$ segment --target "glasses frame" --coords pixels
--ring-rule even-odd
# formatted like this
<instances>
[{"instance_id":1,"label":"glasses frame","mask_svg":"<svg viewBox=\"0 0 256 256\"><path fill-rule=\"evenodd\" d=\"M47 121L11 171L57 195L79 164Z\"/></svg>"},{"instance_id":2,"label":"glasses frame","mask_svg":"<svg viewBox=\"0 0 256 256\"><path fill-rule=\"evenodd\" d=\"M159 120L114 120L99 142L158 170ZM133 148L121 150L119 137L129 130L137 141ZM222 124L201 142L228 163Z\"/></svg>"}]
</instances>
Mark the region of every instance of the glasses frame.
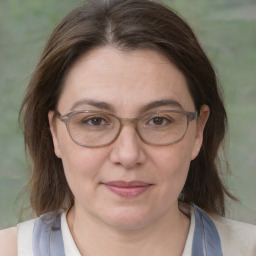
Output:
<instances>
[{"instance_id":1,"label":"glasses frame","mask_svg":"<svg viewBox=\"0 0 256 256\"><path fill-rule=\"evenodd\" d=\"M186 134L190 121L197 119L199 115L197 111L193 112L186 111L180 110L161 110L152 112L148 112L137 117L133 118L122 118L116 115L106 112L102 111L86 110L83 110L79 111L73 111L63 115L58 111L54 111L54 115L61 121L65 123L68 132L70 137L75 144L85 147L94 148L106 146L112 144L119 136L124 125L124 124L128 124L131 123L135 124L135 128L136 132L141 140L145 143L149 145L158 146L162 146L174 144L182 140ZM79 113L91 113L107 115L111 116L115 118L119 121L120 125L118 132L114 138L109 142L104 144L91 146L92 145L88 145L77 142L72 136L69 128L70 118L74 115ZM174 142L168 143L163 144L151 143L144 139L142 135L140 133L138 127L138 122L144 117L148 115L152 115L162 113L167 113L179 113L183 114L187 116L187 126L185 131L182 137Z\"/></svg>"}]
</instances>

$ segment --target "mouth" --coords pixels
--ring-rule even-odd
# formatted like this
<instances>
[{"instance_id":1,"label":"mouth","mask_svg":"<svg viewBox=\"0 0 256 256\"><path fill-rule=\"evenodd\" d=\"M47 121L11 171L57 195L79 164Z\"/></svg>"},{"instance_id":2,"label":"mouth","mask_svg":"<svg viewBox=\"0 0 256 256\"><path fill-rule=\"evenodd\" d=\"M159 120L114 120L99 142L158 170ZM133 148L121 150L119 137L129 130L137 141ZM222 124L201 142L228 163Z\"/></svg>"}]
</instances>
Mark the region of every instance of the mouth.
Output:
<instances>
[{"instance_id":1,"label":"mouth","mask_svg":"<svg viewBox=\"0 0 256 256\"><path fill-rule=\"evenodd\" d=\"M129 198L136 197L140 195L150 189L153 184L148 183L140 181L132 181L128 182L124 181L110 181L112 182L102 183L107 189L108 189L112 192L122 197Z\"/></svg>"}]
</instances>

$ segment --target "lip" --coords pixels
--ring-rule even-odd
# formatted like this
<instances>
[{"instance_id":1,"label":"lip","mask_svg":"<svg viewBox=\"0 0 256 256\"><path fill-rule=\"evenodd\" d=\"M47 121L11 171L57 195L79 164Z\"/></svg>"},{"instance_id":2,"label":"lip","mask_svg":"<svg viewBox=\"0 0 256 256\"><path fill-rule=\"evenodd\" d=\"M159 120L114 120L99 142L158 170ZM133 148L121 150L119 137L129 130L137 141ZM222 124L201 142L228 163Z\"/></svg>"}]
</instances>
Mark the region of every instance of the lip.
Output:
<instances>
[{"instance_id":1,"label":"lip","mask_svg":"<svg viewBox=\"0 0 256 256\"><path fill-rule=\"evenodd\" d=\"M124 181L110 181L112 182L103 183L110 191L122 197L130 198L139 196L141 194L147 191L152 185L152 184L141 181L128 181L130 182Z\"/></svg>"}]
</instances>

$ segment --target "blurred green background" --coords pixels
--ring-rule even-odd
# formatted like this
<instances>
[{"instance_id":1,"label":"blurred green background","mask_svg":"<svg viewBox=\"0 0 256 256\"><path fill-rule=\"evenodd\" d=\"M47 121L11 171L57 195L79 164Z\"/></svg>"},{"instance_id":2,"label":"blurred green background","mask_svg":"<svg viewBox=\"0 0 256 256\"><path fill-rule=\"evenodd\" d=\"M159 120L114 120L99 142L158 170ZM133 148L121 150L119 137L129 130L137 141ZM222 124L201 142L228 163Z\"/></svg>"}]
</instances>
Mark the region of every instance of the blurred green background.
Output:
<instances>
[{"instance_id":1,"label":"blurred green background","mask_svg":"<svg viewBox=\"0 0 256 256\"><path fill-rule=\"evenodd\" d=\"M228 217L256 224L256 95L256 0L167 0L162 1L174 9L189 22L214 65L220 81L224 89L225 100L229 118L228 150L227 155L230 164L231 176L223 175L229 188L240 200L241 204L230 202L228 206ZM17 120L20 105L25 93L25 89L44 45L52 30L65 14L82 2L75 0L0 0L0 111L1 118L0 129L0 229L15 224L19 221L18 215L23 199L26 203L26 197L17 197L22 188L27 182L29 175L29 166L25 159L22 132Z\"/></svg>"}]
</instances>

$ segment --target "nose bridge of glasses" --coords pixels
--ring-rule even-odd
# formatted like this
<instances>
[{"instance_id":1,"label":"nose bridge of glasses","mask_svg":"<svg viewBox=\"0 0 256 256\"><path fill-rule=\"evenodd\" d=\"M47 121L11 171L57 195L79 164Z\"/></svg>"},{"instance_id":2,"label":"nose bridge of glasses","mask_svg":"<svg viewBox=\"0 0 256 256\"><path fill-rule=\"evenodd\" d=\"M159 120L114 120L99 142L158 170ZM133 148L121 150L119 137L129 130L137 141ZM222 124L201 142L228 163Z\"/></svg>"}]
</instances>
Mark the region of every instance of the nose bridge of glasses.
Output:
<instances>
[{"instance_id":1,"label":"nose bridge of glasses","mask_svg":"<svg viewBox=\"0 0 256 256\"><path fill-rule=\"evenodd\" d=\"M122 125L127 124L135 124L139 121L138 120L137 118L121 118L120 120Z\"/></svg>"}]
</instances>

